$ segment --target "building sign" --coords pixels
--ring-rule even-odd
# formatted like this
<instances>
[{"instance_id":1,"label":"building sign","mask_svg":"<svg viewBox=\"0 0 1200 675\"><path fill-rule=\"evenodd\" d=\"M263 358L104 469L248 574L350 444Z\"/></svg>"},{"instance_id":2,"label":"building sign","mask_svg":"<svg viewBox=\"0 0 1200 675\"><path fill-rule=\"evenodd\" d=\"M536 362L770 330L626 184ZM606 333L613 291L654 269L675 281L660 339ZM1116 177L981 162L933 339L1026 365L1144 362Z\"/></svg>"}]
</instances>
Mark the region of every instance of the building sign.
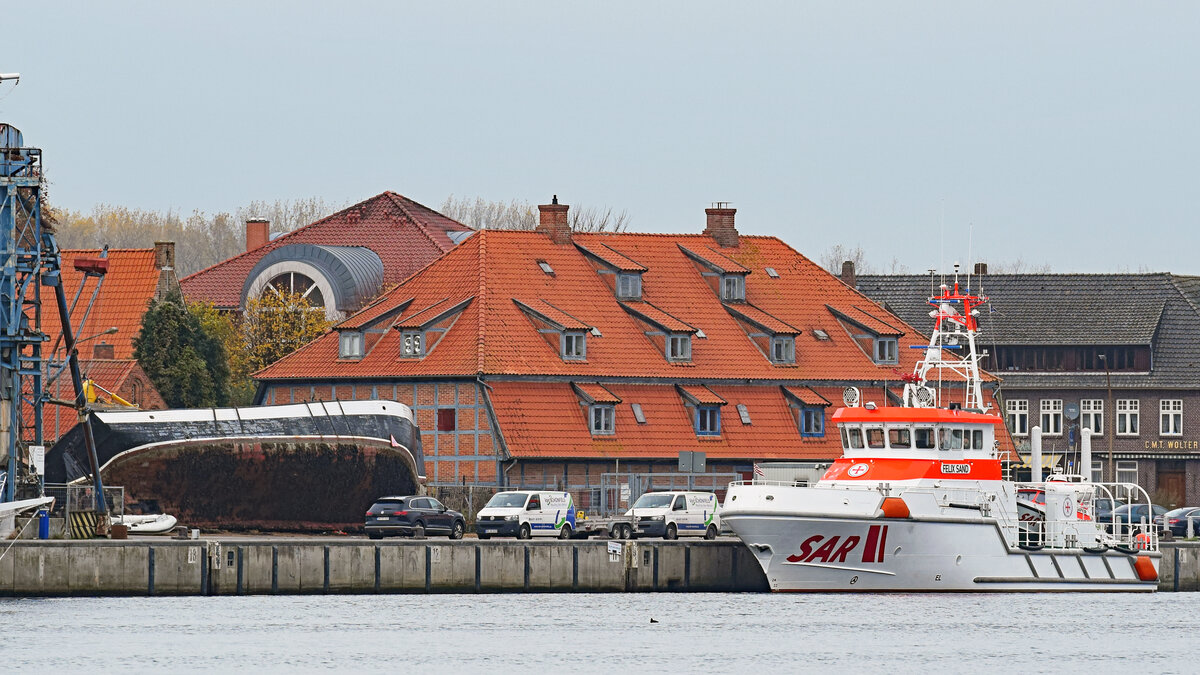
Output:
<instances>
[{"instance_id":1,"label":"building sign","mask_svg":"<svg viewBox=\"0 0 1200 675\"><path fill-rule=\"evenodd\" d=\"M1193 450L1200 449L1200 441L1174 440L1161 440L1157 441L1145 441L1145 449L1151 449Z\"/></svg>"}]
</instances>

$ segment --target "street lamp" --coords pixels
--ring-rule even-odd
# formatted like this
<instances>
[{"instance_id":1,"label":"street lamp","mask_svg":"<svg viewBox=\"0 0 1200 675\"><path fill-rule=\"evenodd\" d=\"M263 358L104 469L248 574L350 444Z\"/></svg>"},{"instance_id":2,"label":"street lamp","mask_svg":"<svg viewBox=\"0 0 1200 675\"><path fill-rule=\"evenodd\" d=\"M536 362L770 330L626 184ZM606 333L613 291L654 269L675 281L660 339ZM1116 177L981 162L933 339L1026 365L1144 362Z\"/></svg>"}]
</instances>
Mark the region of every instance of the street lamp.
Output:
<instances>
[{"instance_id":1,"label":"street lamp","mask_svg":"<svg viewBox=\"0 0 1200 675\"><path fill-rule=\"evenodd\" d=\"M1116 412L1113 403L1110 368L1105 354L1099 354L1098 357L1104 365L1106 377L1107 393L1107 411L1105 415L1105 422L1108 450L1108 460L1110 476L1109 482L1116 483L1115 465L1113 456L1114 426L1113 420Z\"/></svg>"}]
</instances>

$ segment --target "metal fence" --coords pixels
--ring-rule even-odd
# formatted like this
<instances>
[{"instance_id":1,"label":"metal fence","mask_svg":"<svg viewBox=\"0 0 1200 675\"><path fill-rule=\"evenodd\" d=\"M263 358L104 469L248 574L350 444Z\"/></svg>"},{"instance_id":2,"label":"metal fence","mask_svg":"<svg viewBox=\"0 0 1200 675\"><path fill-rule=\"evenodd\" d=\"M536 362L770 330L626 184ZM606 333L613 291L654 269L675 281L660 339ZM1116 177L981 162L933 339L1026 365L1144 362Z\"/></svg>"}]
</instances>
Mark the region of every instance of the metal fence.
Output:
<instances>
[{"instance_id":1,"label":"metal fence","mask_svg":"<svg viewBox=\"0 0 1200 675\"><path fill-rule=\"evenodd\" d=\"M476 514L496 492L529 490L553 490L571 492L576 510L581 510L590 516L608 516L624 512L644 493L653 491L694 490L716 492L719 501L723 501L729 483L743 478L740 474L732 473L606 473L601 475L600 486L569 486L565 489L543 484L498 486L465 485L449 483L433 483L426 486L427 493L435 497L449 508L462 512L469 522L474 522Z\"/></svg>"}]
</instances>

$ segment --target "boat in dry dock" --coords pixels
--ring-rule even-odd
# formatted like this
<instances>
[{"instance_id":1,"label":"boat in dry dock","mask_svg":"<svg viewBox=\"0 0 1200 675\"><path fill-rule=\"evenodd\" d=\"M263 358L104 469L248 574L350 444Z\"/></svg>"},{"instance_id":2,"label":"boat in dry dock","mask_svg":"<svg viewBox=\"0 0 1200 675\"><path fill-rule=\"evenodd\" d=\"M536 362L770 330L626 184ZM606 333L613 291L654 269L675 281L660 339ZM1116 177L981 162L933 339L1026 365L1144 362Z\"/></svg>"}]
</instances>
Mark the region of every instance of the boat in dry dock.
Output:
<instances>
[{"instance_id":1,"label":"boat in dry dock","mask_svg":"<svg viewBox=\"0 0 1200 675\"><path fill-rule=\"evenodd\" d=\"M1092 516L1095 499L1119 497L1149 503L1148 495L1136 485L1093 483L1088 476L1061 475L1024 484L1011 480L995 439L1004 432L1003 417L983 404L978 345L978 308L988 300L955 280L952 285L943 284L929 300L935 330L913 374L906 376L902 406L887 406L863 399L858 389L847 388L844 407L833 413L844 451L815 485L804 487L769 481L736 482L729 487L721 518L746 543L765 572L772 591L1154 591L1160 562L1155 524L1102 523ZM1041 430L1031 429L1031 466L1041 467ZM1085 431L1080 466L1090 467L1090 435Z\"/></svg>"}]
</instances>

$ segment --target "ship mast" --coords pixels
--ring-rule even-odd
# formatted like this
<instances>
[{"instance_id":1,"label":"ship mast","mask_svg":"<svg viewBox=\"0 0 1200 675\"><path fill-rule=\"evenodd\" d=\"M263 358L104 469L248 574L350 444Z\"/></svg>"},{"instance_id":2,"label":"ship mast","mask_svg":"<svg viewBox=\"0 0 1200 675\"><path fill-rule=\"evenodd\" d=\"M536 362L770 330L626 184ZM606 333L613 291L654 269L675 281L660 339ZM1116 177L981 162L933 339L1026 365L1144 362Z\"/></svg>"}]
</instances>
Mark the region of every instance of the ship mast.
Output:
<instances>
[{"instance_id":1,"label":"ship mast","mask_svg":"<svg viewBox=\"0 0 1200 675\"><path fill-rule=\"evenodd\" d=\"M931 371L936 370L938 385L942 383L944 371L949 371L965 382L962 409L984 411L989 408L983 401L979 365L980 355L976 347L978 331L978 307L988 301L988 297L974 295L969 288L960 288L956 267L955 279L952 286L944 283L938 288L939 293L930 297L928 301L933 308L929 313L935 324L925 355L917 364L913 375L907 376L904 391L904 405L911 407L945 407L941 387L930 386Z\"/></svg>"}]
</instances>

